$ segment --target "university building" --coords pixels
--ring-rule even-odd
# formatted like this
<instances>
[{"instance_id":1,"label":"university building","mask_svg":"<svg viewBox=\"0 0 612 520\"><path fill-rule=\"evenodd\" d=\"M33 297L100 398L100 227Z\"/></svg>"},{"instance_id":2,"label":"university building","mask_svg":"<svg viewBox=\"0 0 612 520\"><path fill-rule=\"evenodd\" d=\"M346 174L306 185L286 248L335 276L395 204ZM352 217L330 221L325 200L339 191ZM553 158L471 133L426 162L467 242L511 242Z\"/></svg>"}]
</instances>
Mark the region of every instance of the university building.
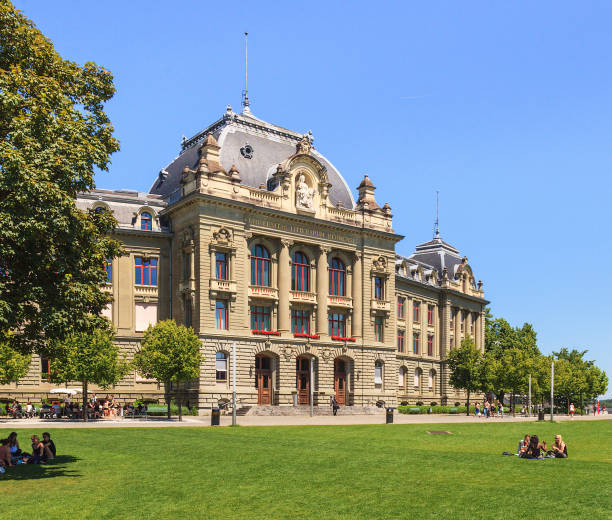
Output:
<instances>
[{"instance_id":1,"label":"university building","mask_svg":"<svg viewBox=\"0 0 612 520\"><path fill-rule=\"evenodd\" d=\"M109 262L106 289L114 297L105 312L115 326L118 342L131 357L148 326L168 317L193 328L201 339L204 360L198 380L171 392L180 392L203 412L231 397L232 345L235 341L238 407L259 407L255 411L274 413L272 407L296 405L328 405L333 394L341 406L367 407L382 403L393 406L400 403L449 404L466 401L464 394L450 387L444 358L468 334L484 350L484 293L466 258L437 234L407 258L396 254L396 244L404 238L394 230L391 207L377 203L374 182L366 175L357 186L357 199L334 165L314 148L312 134L300 134L260 120L247 107L239 114L228 107L222 117L192 138L183 140L179 154L155 179L149 192L96 190L79 196L77 203L81 209L96 208L112 211L118 221L116 236L123 243L126 255ZM35 356L27 378L0 388L0 397L39 400L54 386L46 382L49 361ZM163 399L163 387L132 372L111 391L122 401L138 399Z\"/></svg>"}]
</instances>

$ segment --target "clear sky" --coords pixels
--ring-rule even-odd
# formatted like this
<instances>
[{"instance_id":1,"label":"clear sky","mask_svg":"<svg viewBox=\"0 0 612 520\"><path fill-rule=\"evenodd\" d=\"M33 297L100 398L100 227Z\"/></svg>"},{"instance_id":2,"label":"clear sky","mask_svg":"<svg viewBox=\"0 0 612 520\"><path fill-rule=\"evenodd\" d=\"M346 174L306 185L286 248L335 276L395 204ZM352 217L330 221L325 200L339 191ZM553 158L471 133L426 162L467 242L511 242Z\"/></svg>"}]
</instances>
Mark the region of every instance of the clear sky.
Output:
<instances>
[{"instance_id":1,"label":"clear sky","mask_svg":"<svg viewBox=\"0 0 612 520\"><path fill-rule=\"evenodd\" d=\"M539 347L545 354L562 347L586 349L611 378L612 270L612 147L612 2L524 2L200 2L111 1L99 2L17 0L15 4L51 39L63 57L79 62L93 61L113 71L117 93L107 107L122 148L114 157L110 172L97 175L97 187L148 191L158 172L178 154L181 137L194 134L220 117L229 103L238 111L244 82L243 31L249 31L249 91L252 112L262 119L300 132L313 131L316 147L333 162L354 189L365 172L374 181L378 203L389 202L394 212L394 229L407 237L397 246L400 254L411 255L415 245L431 239L435 214L435 192L440 189L440 225L442 237L468 257L477 278L482 279L493 313L516 325L530 321L538 332Z\"/></svg>"}]
</instances>

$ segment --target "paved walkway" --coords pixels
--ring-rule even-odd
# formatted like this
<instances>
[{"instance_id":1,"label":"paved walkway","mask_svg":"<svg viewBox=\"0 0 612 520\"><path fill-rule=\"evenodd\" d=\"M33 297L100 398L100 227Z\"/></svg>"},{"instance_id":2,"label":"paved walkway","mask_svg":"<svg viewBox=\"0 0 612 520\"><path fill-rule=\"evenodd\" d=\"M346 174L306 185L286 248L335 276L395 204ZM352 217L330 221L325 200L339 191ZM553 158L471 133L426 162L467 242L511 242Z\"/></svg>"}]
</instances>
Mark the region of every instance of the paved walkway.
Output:
<instances>
[{"instance_id":1,"label":"paved walkway","mask_svg":"<svg viewBox=\"0 0 612 520\"><path fill-rule=\"evenodd\" d=\"M197 417L186 416L181 423L176 419L168 420L164 418L134 419L100 420L87 422L66 420L14 419L0 419L0 429L25 428L47 429L56 428L102 428L125 427L179 427L210 426L210 416ZM275 426L306 425L352 425L383 424L385 420L385 414L368 415L316 416L245 416L237 418L237 424L244 426ZM534 421L538 418L513 417L495 418L486 419L462 415L407 415L395 413L394 418L394 424L487 423L522 422ZM555 421L588 421L612 419L612 415L587 416L571 418L563 415L555 417ZM231 426L231 416L221 416L221 426Z\"/></svg>"}]
</instances>

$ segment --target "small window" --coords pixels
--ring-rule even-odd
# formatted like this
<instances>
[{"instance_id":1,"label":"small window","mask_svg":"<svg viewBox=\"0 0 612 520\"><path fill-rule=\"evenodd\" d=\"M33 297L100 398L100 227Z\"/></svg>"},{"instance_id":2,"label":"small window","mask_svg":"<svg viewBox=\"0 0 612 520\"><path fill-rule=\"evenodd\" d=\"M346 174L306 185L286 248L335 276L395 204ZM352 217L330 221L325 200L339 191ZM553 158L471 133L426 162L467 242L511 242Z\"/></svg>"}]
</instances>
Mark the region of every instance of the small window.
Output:
<instances>
[{"instance_id":1,"label":"small window","mask_svg":"<svg viewBox=\"0 0 612 520\"><path fill-rule=\"evenodd\" d=\"M340 313L328 313L329 325L329 335L336 337L346 337L345 315Z\"/></svg>"},{"instance_id":2,"label":"small window","mask_svg":"<svg viewBox=\"0 0 612 520\"><path fill-rule=\"evenodd\" d=\"M381 316L376 316L375 319L374 323L375 341L382 342L384 342L384 318Z\"/></svg>"},{"instance_id":3,"label":"small window","mask_svg":"<svg viewBox=\"0 0 612 520\"><path fill-rule=\"evenodd\" d=\"M227 382L227 363L228 357L225 352L216 352L216 382Z\"/></svg>"},{"instance_id":4,"label":"small window","mask_svg":"<svg viewBox=\"0 0 612 520\"><path fill-rule=\"evenodd\" d=\"M112 273L113 275L112 266L112 259L107 259L105 266L106 276L106 283L111 284L112 284L113 278Z\"/></svg>"},{"instance_id":5,"label":"small window","mask_svg":"<svg viewBox=\"0 0 612 520\"><path fill-rule=\"evenodd\" d=\"M217 279L222 280L228 280L229 278L228 261L228 257L227 253L216 252L215 255L215 275Z\"/></svg>"},{"instance_id":6,"label":"small window","mask_svg":"<svg viewBox=\"0 0 612 520\"><path fill-rule=\"evenodd\" d=\"M415 333L417 332L413 333L413 354L419 354L419 333Z\"/></svg>"},{"instance_id":7,"label":"small window","mask_svg":"<svg viewBox=\"0 0 612 520\"><path fill-rule=\"evenodd\" d=\"M157 286L157 259L151 258L135 257L135 281L136 285L153 286Z\"/></svg>"},{"instance_id":8,"label":"small window","mask_svg":"<svg viewBox=\"0 0 612 520\"><path fill-rule=\"evenodd\" d=\"M48 358L40 356L42 357L40 358L41 364L41 379L46 381L49 377L50 371L50 363Z\"/></svg>"},{"instance_id":9,"label":"small window","mask_svg":"<svg viewBox=\"0 0 612 520\"><path fill-rule=\"evenodd\" d=\"M292 310L292 333L310 334L310 311L304 310Z\"/></svg>"},{"instance_id":10,"label":"small window","mask_svg":"<svg viewBox=\"0 0 612 520\"><path fill-rule=\"evenodd\" d=\"M375 367L374 380L375 385L382 385L383 383L383 365L382 361L378 361L375 363Z\"/></svg>"},{"instance_id":11,"label":"small window","mask_svg":"<svg viewBox=\"0 0 612 520\"><path fill-rule=\"evenodd\" d=\"M434 336L432 335L428 335L427 340L427 350L428 356L433 356L434 354Z\"/></svg>"},{"instance_id":12,"label":"small window","mask_svg":"<svg viewBox=\"0 0 612 520\"><path fill-rule=\"evenodd\" d=\"M374 277L374 298L378 300L384 300L384 282L382 278L380 277Z\"/></svg>"},{"instance_id":13,"label":"small window","mask_svg":"<svg viewBox=\"0 0 612 520\"><path fill-rule=\"evenodd\" d=\"M260 286L270 286L271 274L271 261L269 252L263 245L254 245L251 249L251 285Z\"/></svg>"},{"instance_id":14,"label":"small window","mask_svg":"<svg viewBox=\"0 0 612 520\"><path fill-rule=\"evenodd\" d=\"M419 368L416 368L414 372L414 385L415 389L421 388L420 387L420 378L421 372Z\"/></svg>"},{"instance_id":15,"label":"small window","mask_svg":"<svg viewBox=\"0 0 612 520\"><path fill-rule=\"evenodd\" d=\"M434 325L435 307L432 305L428 305L428 309L427 319L428 325L434 326L432 325Z\"/></svg>"},{"instance_id":16,"label":"small window","mask_svg":"<svg viewBox=\"0 0 612 520\"><path fill-rule=\"evenodd\" d=\"M228 330L228 306L227 301L223 300L216 300L216 330Z\"/></svg>"},{"instance_id":17,"label":"small window","mask_svg":"<svg viewBox=\"0 0 612 520\"><path fill-rule=\"evenodd\" d=\"M419 322L420 320L420 302L415 302L417 301L413 302L413 321L415 322Z\"/></svg>"},{"instance_id":18,"label":"small window","mask_svg":"<svg viewBox=\"0 0 612 520\"><path fill-rule=\"evenodd\" d=\"M398 297L397 302L397 318L403 320L405 315L405 298L403 297Z\"/></svg>"},{"instance_id":19,"label":"small window","mask_svg":"<svg viewBox=\"0 0 612 520\"><path fill-rule=\"evenodd\" d=\"M405 331L403 330L398 330L397 333L397 348L398 352L404 352L405 350Z\"/></svg>"},{"instance_id":20,"label":"small window","mask_svg":"<svg viewBox=\"0 0 612 520\"><path fill-rule=\"evenodd\" d=\"M402 390L405 389L406 383L406 376L407 372L406 368L402 366L402 367L399 368L398 377L398 387L402 389Z\"/></svg>"},{"instance_id":21,"label":"small window","mask_svg":"<svg viewBox=\"0 0 612 520\"><path fill-rule=\"evenodd\" d=\"M141 230L152 230L152 219L151 214L147 212L143 212L140 217L141 221Z\"/></svg>"},{"instance_id":22,"label":"small window","mask_svg":"<svg viewBox=\"0 0 612 520\"><path fill-rule=\"evenodd\" d=\"M293 254L292 265L292 290L297 291L303 291L305 292L310 290L310 266L308 257L303 252L297 252Z\"/></svg>"},{"instance_id":23,"label":"small window","mask_svg":"<svg viewBox=\"0 0 612 520\"><path fill-rule=\"evenodd\" d=\"M336 296L345 296L345 290L346 268L343 262L337 258L333 258L329 263L329 294Z\"/></svg>"},{"instance_id":24,"label":"small window","mask_svg":"<svg viewBox=\"0 0 612 520\"><path fill-rule=\"evenodd\" d=\"M271 331L271 308L266 306L251 306L251 330L260 331L260 332L267 331Z\"/></svg>"}]
</instances>

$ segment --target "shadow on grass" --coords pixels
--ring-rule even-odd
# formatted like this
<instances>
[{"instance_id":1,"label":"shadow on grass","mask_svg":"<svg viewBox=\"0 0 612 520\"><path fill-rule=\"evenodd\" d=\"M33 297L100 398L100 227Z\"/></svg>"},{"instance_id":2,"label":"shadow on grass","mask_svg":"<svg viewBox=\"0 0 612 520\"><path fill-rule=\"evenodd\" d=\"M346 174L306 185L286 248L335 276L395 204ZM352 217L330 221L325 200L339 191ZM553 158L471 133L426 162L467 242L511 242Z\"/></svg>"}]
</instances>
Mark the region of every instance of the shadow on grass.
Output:
<instances>
[{"instance_id":1,"label":"shadow on grass","mask_svg":"<svg viewBox=\"0 0 612 520\"><path fill-rule=\"evenodd\" d=\"M60 455L51 460L46 464L21 464L7 468L5 473L0 476L0 480L22 480L43 479L57 477L78 477L82 475L75 471L67 469L64 465L69 463L73 463L81 459L70 455Z\"/></svg>"}]
</instances>

